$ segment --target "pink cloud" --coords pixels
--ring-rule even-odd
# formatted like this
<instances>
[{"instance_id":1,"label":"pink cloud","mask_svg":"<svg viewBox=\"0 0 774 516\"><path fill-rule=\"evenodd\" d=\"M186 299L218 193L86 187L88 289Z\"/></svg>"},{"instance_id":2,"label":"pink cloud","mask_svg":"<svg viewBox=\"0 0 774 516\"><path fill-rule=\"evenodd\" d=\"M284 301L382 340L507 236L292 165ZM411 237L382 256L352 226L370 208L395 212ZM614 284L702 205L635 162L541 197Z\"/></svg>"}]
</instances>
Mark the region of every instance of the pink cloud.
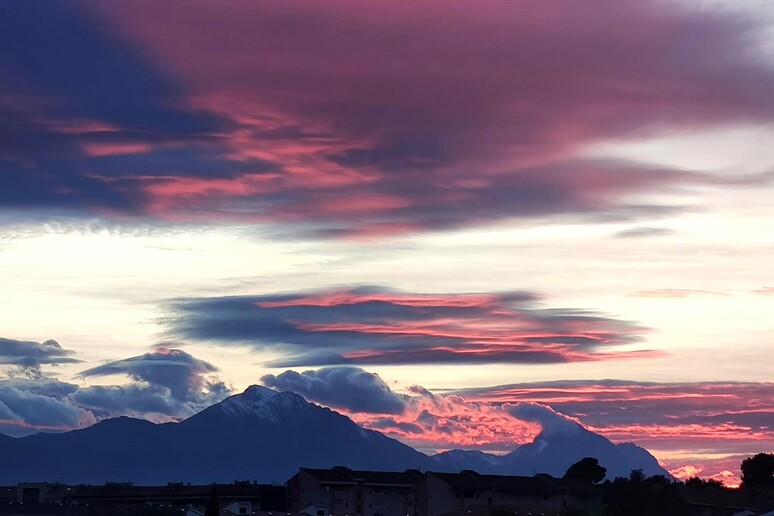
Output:
<instances>
[{"instance_id":1,"label":"pink cloud","mask_svg":"<svg viewBox=\"0 0 774 516\"><path fill-rule=\"evenodd\" d=\"M49 120L40 120L41 123L49 127L52 131L64 134L81 135L86 135L96 133L113 133L120 132L121 128L113 124L100 120L78 119L51 119Z\"/></svg>"},{"instance_id":2,"label":"pink cloud","mask_svg":"<svg viewBox=\"0 0 774 516\"><path fill-rule=\"evenodd\" d=\"M381 302L404 306L419 307L486 307L497 301L498 297L496 294L457 294L453 295L431 294L415 294L396 292L366 292L360 293L354 292L350 289L343 289L332 292L322 292L281 301L260 301L256 304L263 308L273 308L306 306L329 307L344 305L353 305L362 303Z\"/></svg>"},{"instance_id":3,"label":"pink cloud","mask_svg":"<svg viewBox=\"0 0 774 516\"><path fill-rule=\"evenodd\" d=\"M698 467L691 465L688 465L670 470L670 473L677 478L684 481L691 478L698 477L702 473L703 469L702 467Z\"/></svg>"},{"instance_id":4,"label":"pink cloud","mask_svg":"<svg viewBox=\"0 0 774 516\"><path fill-rule=\"evenodd\" d=\"M771 449L774 443L774 382L720 382L666 383L592 380L548 382L466 390L460 393L471 402L497 404L531 401L548 404L563 413L575 415L591 429L617 442L635 442L651 450L679 479L700 469L702 478L722 478L727 485L738 485L739 466L743 458L760 451ZM735 472L724 477L723 471Z\"/></svg>"},{"instance_id":5,"label":"pink cloud","mask_svg":"<svg viewBox=\"0 0 774 516\"><path fill-rule=\"evenodd\" d=\"M516 418L507 411L507 407L470 403L458 396L450 395L435 395L427 393L412 398L403 414L395 415L385 418L379 415L358 413L349 414L355 421L367 427L379 428L383 432L411 445L427 450L440 450L452 448L477 448L503 452L511 450L519 445L531 442L541 432L541 425L536 422L531 422Z\"/></svg>"},{"instance_id":6,"label":"pink cloud","mask_svg":"<svg viewBox=\"0 0 774 516\"><path fill-rule=\"evenodd\" d=\"M107 156L131 154L141 154L146 153L153 149L154 145L147 143L134 142L116 143L110 143L92 142L83 144L83 152L88 156Z\"/></svg>"},{"instance_id":7,"label":"pink cloud","mask_svg":"<svg viewBox=\"0 0 774 516\"><path fill-rule=\"evenodd\" d=\"M635 204L632 196L688 184L717 184L717 179L681 170L660 169L633 163L590 161L582 151L600 142L749 122L772 121L774 106L768 93L774 85L774 74L755 53L758 20L666 3L610 3L593 0L584 4L584 11L539 3L490 1L472 8L464 3L427 1L408 5L384 1L370 2L367 10L359 3L234 3L227 9L200 1L166 5L177 21L171 27L150 3L91 4L109 24L185 88L175 104L195 113L208 112L231 121L213 140L232 161L263 160L277 168L269 188L243 188L250 172L217 179L221 186L190 191L185 178L169 178L163 189L144 182L151 214L173 220L234 215L247 221L314 222L325 235L371 236L493 222L514 218L565 216L647 217L677 207Z\"/></svg>"},{"instance_id":8,"label":"pink cloud","mask_svg":"<svg viewBox=\"0 0 774 516\"><path fill-rule=\"evenodd\" d=\"M409 293L374 287L364 287L257 297L252 312L261 320L267 317L281 318L283 325L290 325L301 340L313 337L321 348L323 342L341 340L342 336L359 343L356 348L337 350L345 363L480 362L548 362L557 361L568 362L609 360L621 358L654 358L663 354L649 350L621 350L616 347L638 341L645 329L629 323L571 309L542 311L532 306L537 299L534 294L523 292L484 294L433 294Z\"/></svg>"}]
</instances>

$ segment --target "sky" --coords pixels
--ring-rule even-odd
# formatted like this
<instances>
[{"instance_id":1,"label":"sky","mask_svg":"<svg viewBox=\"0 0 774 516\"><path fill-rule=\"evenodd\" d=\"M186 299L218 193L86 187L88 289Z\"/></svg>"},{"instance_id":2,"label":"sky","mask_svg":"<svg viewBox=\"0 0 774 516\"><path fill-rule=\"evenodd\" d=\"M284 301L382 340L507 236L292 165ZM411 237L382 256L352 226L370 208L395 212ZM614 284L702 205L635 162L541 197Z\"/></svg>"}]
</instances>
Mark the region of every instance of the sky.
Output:
<instances>
[{"instance_id":1,"label":"sky","mask_svg":"<svg viewBox=\"0 0 774 516\"><path fill-rule=\"evenodd\" d=\"M456 448L506 453L564 417L617 441L646 446L673 474L737 482L741 459L774 448L774 390L771 353L774 301L774 7L764 1L583 1L455 1L177 1L57 2L0 2L0 432L15 436L80 428L121 414L161 421L180 420L254 383L293 391L427 452ZM540 418L523 408L537 404L558 417Z\"/></svg>"}]
</instances>

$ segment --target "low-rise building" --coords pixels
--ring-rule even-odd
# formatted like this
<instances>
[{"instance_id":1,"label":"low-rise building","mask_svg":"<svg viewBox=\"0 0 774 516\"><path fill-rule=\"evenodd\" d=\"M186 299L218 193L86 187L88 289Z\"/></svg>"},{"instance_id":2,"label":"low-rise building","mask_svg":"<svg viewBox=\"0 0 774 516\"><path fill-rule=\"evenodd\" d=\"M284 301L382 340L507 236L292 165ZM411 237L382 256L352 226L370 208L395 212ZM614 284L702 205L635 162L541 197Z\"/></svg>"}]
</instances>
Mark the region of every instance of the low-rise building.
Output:
<instances>
[{"instance_id":1,"label":"low-rise building","mask_svg":"<svg viewBox=\"0 0 774 516\"><path fill-rule=\"evenodd\" d=\"M316 507L315 516L319 516L327 510L329 516L412 516L416 514L416 500L415 485L423 477L419 471L411 470L396 472L358 471L343 467L335 467L331 469L319 469L303 468L287 482L288 494L288 506L291 511L305 511L312 506Z\"/></svg>"},{"instance_id":2,"label":"low-rise building","mask_svg":"<svg viewBox=\"0 0 774 516\"><path fill-rule=\"evenodd\" d=\"M131 484L108 483L102 486L79 486L66 498L66 502L81 505L145 504L178 506L189 505L207 505L212 495L213 485L195 485L180 483L170 483L165 486L135 486ZM251 512L259 510L270 510L284 511L286 507L285 487L253 483L245 481L228 484L218 484L216 488L218 498L222 504L229 504L238 502L250 504Z\"/></svg>"},{"instance_id":3,"label":"low-rise building","mask_svg":"<svg viewBox=\"0 0 774 516\"><path fill-rule=\"evenodd\" d=\"M329 469L317 469L303 468L287 482L290 510L306 512L312 516L436 516L474 513L488 514L486 507L507 509L508 514L526 514L534 510L544 513L557 513L572 507L587 508L601 508L600 492L596 486L540 475L532 477L518 476L484 475L471 471L452 473L420 472L416 470L396 472L355 471L342 467Z\"/></svg>"}]
</instances>

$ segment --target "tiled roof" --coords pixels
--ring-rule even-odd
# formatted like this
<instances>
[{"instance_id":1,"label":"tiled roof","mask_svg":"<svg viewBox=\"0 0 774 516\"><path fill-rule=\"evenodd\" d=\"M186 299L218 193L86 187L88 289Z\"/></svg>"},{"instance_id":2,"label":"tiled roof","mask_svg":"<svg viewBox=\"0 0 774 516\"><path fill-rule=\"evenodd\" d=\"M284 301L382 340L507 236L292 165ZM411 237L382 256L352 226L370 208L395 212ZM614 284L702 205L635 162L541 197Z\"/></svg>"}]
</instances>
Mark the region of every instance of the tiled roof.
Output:
<instances>
[{"instance_id":1,"label":"tiled roof","mask_svg":"<svg viewBox=\"0 0 774 516\"><path fill-rule=\"evenodd\" d=\"M73 501L87 500L111 500L115 499L128 500L153 500L160 499L169 500L206 499L212 495L213 485L170 484L166 486L144 486L122 485L88 486L77 486L72 493L66 498ZM247 499L259 498L263 485L246 484L217 484L217 490L218 498L225 501L232 498L241 499Z\"/></svg>"},{"instance_id":2,"label":"tiled roof","mask_svg":"<svg viewBox=\"0 0 774 516\"><path fill-rule=\"evenodd\" d=\"M334 483L355 485L361 483L374 485L395 486L409 486L415 484L418 479L421 478L421 473L415 470L409 470L402 472L369 471L359 470L353 470L339 466L329 469L299 468L303 471L313 476L320 482Z\"/></svg>"},{"instance_id":3,"label":"tiled roof","mask_svg":"<svg viewBox=\"0 0 774 516\"><path fill-rule=\"evenodd\" d=\"M480 491L493 490L503 492L556 493L561 491L560 487L549 479L539 476L530 477L522 476L484 475L469 470L465 470L459 473L430 473L449 485L454 490L465 490Z\"/></svg>"},{"instance_id":4,"label":"tiled roof","mask_svg":"<svg viewBox=\"0 0 774 516\"><path fill-rule=\"evenodd\" d=\"M351 484L356 484L356 481L352 477L347 474L346 468L338 468L326 469L300 468L300 470L311 475L318 480L322 482L331 482Z\"/></svg>"},{"instance_id":5,"label":"tiled roof","mask_svg":"<svg viewBox=\"0 0 774 516\"><path fill-rule=\"evenodd\" d=\"M559 516L563 513L564 509L554 508L546 508L515 506L499 506L477 505L451 511L440 516L502 516L506 515L511 516L533 516L537 515L546 516Z\"/></svg>"}]
</instances>

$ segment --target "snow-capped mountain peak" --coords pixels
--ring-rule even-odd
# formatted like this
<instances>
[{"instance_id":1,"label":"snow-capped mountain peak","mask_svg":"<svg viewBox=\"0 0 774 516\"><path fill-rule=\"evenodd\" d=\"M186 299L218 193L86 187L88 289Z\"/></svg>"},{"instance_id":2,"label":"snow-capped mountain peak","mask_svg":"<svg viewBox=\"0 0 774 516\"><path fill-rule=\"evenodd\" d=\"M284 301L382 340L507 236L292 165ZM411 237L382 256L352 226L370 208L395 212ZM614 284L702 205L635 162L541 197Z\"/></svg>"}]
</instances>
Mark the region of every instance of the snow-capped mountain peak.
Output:
<instances>
[{"instance_id":1,"label":"snow-capped mountain peak","mask_svg":"<svg viewBox=\"0 0 774 516\"><path fill-rule=\"evenodd\" d=\"M242 393L231 396L216 406L223 413L231 417L248 421L261 420L268 422L277 422L281 420L298 421L309 418L315 409L324 410L306 401L303 397L291 392L279 392L269 388L253 384Z\"/></svg>"},{"instance_id":2,"label":"snow-capped mountain peak","mask_svg":"<svg viewBox=\"0 0 774 516\"><path fill-rule=\"evenodd\" d=\"M262 386L254 384L246 388L241 395L243 397L252 399L257 400L266 400L273 397L279 393L279 392L267 387Z\"/></svg>"},{"instance_id":3,"label":"snow-capped mountain peak","mask_svg":"<svg viewBox=\"0 0 774 516\"><path fill-rule=\"evenodd\" d=\"M222 411L233 416L242 416L260 413L265 411L265 406L274 398L280 394L278 392L268 388L256 385L252 385L246 389L243 393L231 396L219 404Z\"/></svg>"}]
</instances>

